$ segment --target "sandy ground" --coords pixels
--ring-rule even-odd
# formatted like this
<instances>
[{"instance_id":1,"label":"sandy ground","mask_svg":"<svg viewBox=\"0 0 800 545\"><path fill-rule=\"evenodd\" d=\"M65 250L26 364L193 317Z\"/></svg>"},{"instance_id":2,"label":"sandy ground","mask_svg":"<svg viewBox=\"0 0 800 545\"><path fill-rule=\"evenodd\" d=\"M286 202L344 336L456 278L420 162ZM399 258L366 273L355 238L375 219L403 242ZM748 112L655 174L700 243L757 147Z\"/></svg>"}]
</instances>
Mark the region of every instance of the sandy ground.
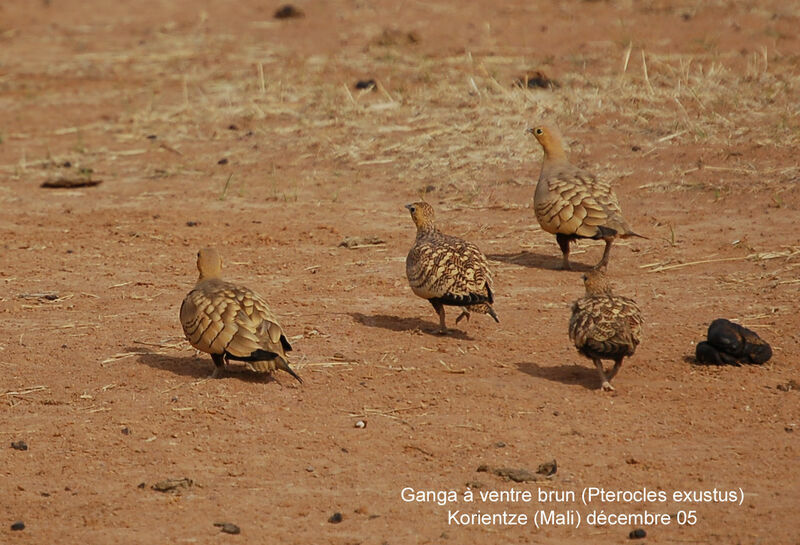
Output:
<instances>
[{"instance_id":1,"label":"sandy ground","mask_svg":"<svg viewBox=\"0 0 800 545\"><path fill-rule=\"evenodd\" d=\"M646 543L797 543L799 394L790 381L800 380L798 194L800 7L791 2L541 2L471 3L362 1L302 2L303 18L275 20L271 3L143 0L132 10L112 2L53 0L45 2L4 1L0 7L0 435L2 442L0 542L29 543L622 543L636 526L647 530ZM649 238L616 244L610 266L617 292L637 299L646 317L645 340L615 380L616 394L600 393L597 375L566 338L569 306L583 291L580 273L599 259L603 245L585 242L575 249L576 272L562 272L556 240L539 228L530 208L542 152L524 129L545 117L563 128L573 161L613 180L628 221ZM268 378L234 370L210 381L211 361L183 340L177 309L196 279L194 253L210 243L223 253L227 277L265 294L295 346L291 361L306 383L298 385L286 373ZM500 325L480 315L443 337L435 334L436 316L407 286L403 263L415 232L403 204L422 198L434 204L441 229L476 242L492 260ZM735 319L760 333L773 346L774 358L764 366L709 368L691 364L694 347L717 316ZM527 524L453 524L454 512L526 515ZM667 524L607 524L586 517L599 514L668 514ZM537 71L558 82L549 89L515 88L514 80ZM587 487L631 493L656 492L654 497L580 499ZM528 469L536 480L517 482L478 467ZM64 179L102 181L94 187L47 189L40 184ZM441 492L438 501L404 501L402 490ZM483 501L479 493L529 491L533 497ZM193 484L165 493L151 488L162 480L185 478ZM675 491L714 492L725 496L676 502ZM339 246L348 236L381 241L350 248ZM557 460L555 475L535 475L540 463ZM237 524L241 535L222 533L217 521ZM376 91L355 89L356 80L372 78Z\"/></svg>"}]
</instances>

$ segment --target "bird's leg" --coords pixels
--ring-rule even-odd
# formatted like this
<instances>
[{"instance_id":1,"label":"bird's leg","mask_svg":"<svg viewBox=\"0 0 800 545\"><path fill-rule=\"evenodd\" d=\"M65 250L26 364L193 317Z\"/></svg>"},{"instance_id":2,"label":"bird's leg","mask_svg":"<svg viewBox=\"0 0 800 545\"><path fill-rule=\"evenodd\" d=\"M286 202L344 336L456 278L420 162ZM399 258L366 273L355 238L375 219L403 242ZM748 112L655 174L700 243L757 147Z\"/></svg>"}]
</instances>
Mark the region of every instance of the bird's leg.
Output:
<instances>
[{"instance_id":1,"label":"bird's leg","mask_svg":"<svg viewBox=\"0 0 800 545\"><path fill-rule=\"evenodd\" d=\"M596 358L592 358L594 363L600 376L602 383L602 389L605 391L615 391L614 387L610 383L610 378L607 377L604 371L602 361Z\"/></svg>"},{"instance_id":2,"label":"bird's leg","mask_svg":"<svg viewBox=\"0 0 800 545\"><path fill-rule=\"evenodd\" d=\"M614 359L615 363L608 375L608 379L609 381L615 377L621 366L623 358L620 358L622 357Z\"/></svg>"},{"instance_id":3,"label":"bird's leg","mask_svg":"<svg viewBox=\"0 0 800 545\"><path fill-rule=\"evenodd\" d=\"M225 366L225 360L224 355L220 354L211 354L212 359L215 365L214 369L211 375L210 374L210 378L217 378L220 370Z\"/></svg>"},{"instance_id":4,"label":"bird's leg","mask_svg":"<svg viewBox=\"0 0 800 545\"><path fill-rule=\"evenodd\" d=\"M444 306L440 303L431 301L431 305L432 304L440 319L440 327L439 334L447 334L447 329L445 323L445 313Z\"/></svg>"},{"instance_id":5,"label":"bird's leg","mask_svg":"<svg viewBox=\"0 0 800 545\"><path fill-rule=\"evenodd\" d=\"M606 267L608 263L610 252L611 246L614 239L609 238L605 239L605 247L603 255L600 261L594 268L599 269Z\"/></svg>"},{"instance_id":6,"label":"bird's leg","mask_svg":"<svg viewBox=\"0 0 800 545\"><path fill-rule=\"evenodd\" d=\"M463 310L461 314L456 318L455 323L458 324L462 319L466 318L467 322L471 321L470 320L470 314L467 310Z\"/></svg>"},{"instance_id":7,"label":"bird's leg","mask_svg":"<svg viewBox=\"0 0 800 545\"><path fill-rule=\"evenodd\" d=\"M569 256L570 250L569 246L570 240L568 236L558 233L556 237L557 242L561 250L563 255L562 268L564 270L571 270L571 266L569 262Z\"/></svg>"}]
</instances>

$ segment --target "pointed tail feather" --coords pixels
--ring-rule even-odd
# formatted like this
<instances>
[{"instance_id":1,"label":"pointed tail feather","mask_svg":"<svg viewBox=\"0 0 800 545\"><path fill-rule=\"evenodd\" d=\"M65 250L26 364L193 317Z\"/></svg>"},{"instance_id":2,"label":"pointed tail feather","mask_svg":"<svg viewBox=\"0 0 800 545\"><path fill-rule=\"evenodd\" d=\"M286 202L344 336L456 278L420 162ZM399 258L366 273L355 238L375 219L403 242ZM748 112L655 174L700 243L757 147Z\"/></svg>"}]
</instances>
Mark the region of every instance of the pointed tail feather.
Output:
<instances>
[{"instance_id":1,"label":"pointed tail feather","mask_svg":"<svg viewBox=\"0 0 800 545\"><path fill-rule=\"evenodd\" d=\"M298 382L302 384L303 380L296 374L294 370L291 369L287 361L280 357L275 360L278 368L279 368L287 372L295 378Z\"/></svg>"}]
</instances>

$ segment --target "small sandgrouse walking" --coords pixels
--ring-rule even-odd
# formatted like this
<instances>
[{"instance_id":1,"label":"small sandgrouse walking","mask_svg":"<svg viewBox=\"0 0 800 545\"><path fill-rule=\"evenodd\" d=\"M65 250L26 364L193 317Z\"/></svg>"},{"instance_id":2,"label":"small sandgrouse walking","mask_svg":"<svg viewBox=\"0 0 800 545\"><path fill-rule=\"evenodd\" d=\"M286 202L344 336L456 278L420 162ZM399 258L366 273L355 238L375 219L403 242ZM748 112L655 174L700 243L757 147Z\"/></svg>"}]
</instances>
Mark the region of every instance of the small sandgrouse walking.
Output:
<instances>
[{"instance_id":1,"label":"small sandgrouse walking","mask_svg":"<svg viewBox=\"0 0 800 545\"><path fill-rule=\"evenodd\" d=\"M269 373L281 368L302 383L302 379L289 367L286 354L292 348L275 316L264 299L257 293L245 287L221 280L222 260L214 248L204 248L197 253L198 280L193 290L188 293L181 306L180 319L186 337L194 348L210 354L215 365L212 377L216 377L220 369L230 360L244 361L252 371Z\"/></svg>"},{"instance_id":2,"label":"small sandgrouse walking","mask_svg":"<svg viewBox=\"0 0 800 545\"><path fill-rule=\"evenodd\" d=\"M534 207L537 220L545 231L555 235L563 256L562 269L571 269L569 260L570 242L580 238L585 238L605 241L605 250L597 268L607 265L611 246L615 238L639 237L646 238L634 232L623 217L617 198L609 183L584 170L572 165L568 160L564 150L560 133L553 127L543 125L526 130L534 135L544 149L544 156L540 175L534 196Z\"/></svg>"},{"instance_id":3,"label":"small sandgrouse walking","mask_svg":"<svg viewBox=\"0 0 800 545\"><path fill-rule=\"evenodd\" d=\"M433 209L426 201L406 205L417 228L416 239L406 258L406 272L411 288L416 295L430 301L440 319L440 333L446 333L444 305L463 307L463 312L456 318L456 325L463 318L470 319L470 312L489 314L497 322L500 322L492 306L494 299L491 275L486 258L476 245L456 237L443 234L435 226Z\"/></svg>"},{"instance_id":4,"label":"small sandgrouse walking","mask_svg":"<svg viewBox=\"0 0 800 545\"><path fill-rule=\"evenodd\" d=\"M580 353L593 361L601 378L603 390L610 391L614 390L610 382L617 373L624 358L632 356L641 340L643 323L641 312L635 301L629 298L614 295L606 277L605 268L591 270L584 277L586 295L573 303L569 327L569 336ZM604 371L602 360L614 360L614 366L607 376Z\"/></svg>"}]
</instances>

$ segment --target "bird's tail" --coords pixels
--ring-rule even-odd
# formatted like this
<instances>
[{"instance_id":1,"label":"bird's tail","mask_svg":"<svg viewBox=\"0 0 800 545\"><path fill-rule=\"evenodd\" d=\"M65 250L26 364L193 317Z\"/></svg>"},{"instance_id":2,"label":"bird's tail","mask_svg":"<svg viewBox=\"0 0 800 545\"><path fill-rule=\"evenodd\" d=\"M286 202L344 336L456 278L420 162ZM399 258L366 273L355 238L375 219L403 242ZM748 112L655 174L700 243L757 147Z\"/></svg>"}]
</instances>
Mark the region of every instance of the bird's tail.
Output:
<instances>
[{"instance_id":1,"label":"bird's tail","mask_svg":"<svg viewBox=\"0 0 800 545\"><path fill-rule=\"evenodd\" d=\"M292 370L288 363L284 358L279 357L275 360L276 362L276 366L281 369L287 372L295 378L298 382L302 384L303 380L296 374L294 370Z\"/></svg>"}]
</instances>

